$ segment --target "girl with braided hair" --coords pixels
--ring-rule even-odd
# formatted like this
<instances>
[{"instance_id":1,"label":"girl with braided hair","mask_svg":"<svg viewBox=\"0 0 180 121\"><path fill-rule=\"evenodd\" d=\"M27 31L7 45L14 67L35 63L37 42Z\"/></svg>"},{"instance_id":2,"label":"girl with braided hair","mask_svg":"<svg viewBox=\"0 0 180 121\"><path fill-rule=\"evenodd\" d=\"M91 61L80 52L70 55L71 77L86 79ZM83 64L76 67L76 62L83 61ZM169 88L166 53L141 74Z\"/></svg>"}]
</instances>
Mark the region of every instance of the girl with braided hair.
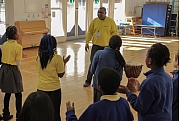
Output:
<instances>
[{"instance_id":1,"label":"girl with braided hair","mask_svg":"<svg viewBox=\"0 0 180 121\"><path fill-rule=\"evenodd\" d=\"M4 104L3 115L2 119L5 121L7 121L13 118L13 115L10 115L9 108L9 103L11 95L11 93L15 93L16 101L16 118L18 118L19 117L22 105L22 94L23 90L22 77L20 71L18 67L20 65L22 58L22 46L15 41L19 39L19 33L16 27L14 26L9 26L6 30L6 36L7 40L2 46L2 65L0 69L0 85L1 91L5 93L4 100Z\"/></svg>"},{"instance_id":2,"label":"girl with braided hair","mask_svg":"<svg viewBox=\"0 0 180 121\"><path fill-rule=\"evenodd\" d=\"M168 48L164 45L160 43L156 43L151 46L148 50L146 56L146 60L145 58L146 66L151 69L150 70L143 74L147 77L142 82L140 86L139 82L134 78L130 78L128 79L128 83L132 85L130 86L133 87L140 92L138 96L132 93L128 87L124 86L121 85L118 90L118 92L122 93L126 93L127 99L130 103L133 109L137 111L138 113L138 121L172 121L172 112L173 92L173 86L171 78L169 74L165 72L164 67L170 60L170 53Z\"/></svg>"},{"instance_id":3,"label":"girl with braided hair","mask_svg":"<svg viewBox=\"0 0 180 121\"><path fill-rule=\"evenodd\" d=\"M94 96L94 102L96 102L100 100L100 98L102 95L101 91L98 90L97 81L97 77L99 70L105 67L108 67L113 69L119 72L120 78L121 80L122 78L123 72L123 68L125 65L125 61L119 50L122 45L122 41L119 35L114 35L110 38L109 45L109 46L104 48L104 50L100 50L95 53L92 63L91 69L91 73L94 74L93 80ZM121 81L120 79L119 81Z\"/></svg>"},{"instance_id":4,"label":"girl with braided hair","mask_svg":"<svg viewBox=\"0 0 180 121\"><path fill-rule=\"evenodd\" d=\"M62 57L59 55L58 55L56 50L57 44L55 37L50 35L51 34L47 34L42 37L39 47L38 54L36 61L37 61L38 77L37 90L40 91L47 93L52 101L54 108L54 121L61 121L60 116L61 95L61 89L59 77L61 78L64 76L65 72L65 64L69 61L70 57L70 55L66 58Z\"/></svg>"}]
</instances>

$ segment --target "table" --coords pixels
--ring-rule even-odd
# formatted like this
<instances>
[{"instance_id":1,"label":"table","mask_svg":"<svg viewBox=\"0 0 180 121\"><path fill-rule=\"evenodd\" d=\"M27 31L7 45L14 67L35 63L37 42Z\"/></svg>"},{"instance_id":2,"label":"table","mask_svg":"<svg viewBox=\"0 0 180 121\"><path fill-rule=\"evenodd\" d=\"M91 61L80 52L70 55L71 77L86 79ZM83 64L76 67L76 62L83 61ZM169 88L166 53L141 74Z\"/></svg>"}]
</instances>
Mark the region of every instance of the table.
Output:
<instances>
[{"instance_id":1,"label":"table","mask_svg":"<svg viewBox=\"0 0 180 121\"><path fill-rule=\"evenodd\" d=\"M156 37L156 28L162 27L164 26L160 26L150 25L137 24L133 26L140 26L141 28L141 35L142 33L142 29L145 28L149 29L153 29L154 33L154 37Z\"/></svg>"},{"instance_id":2,"label":"table","mask_svg":"<svg viewBox=\"0 0 180 121\"><path fill-rule=\"evenodd\" d=\"M126 35L126 29L130 27L128 26L132 23L130 22L120 22L118 26L117 24L118 28L119 31L121 28L124 30L124 34Z\"/></svg>"}]
</instances>

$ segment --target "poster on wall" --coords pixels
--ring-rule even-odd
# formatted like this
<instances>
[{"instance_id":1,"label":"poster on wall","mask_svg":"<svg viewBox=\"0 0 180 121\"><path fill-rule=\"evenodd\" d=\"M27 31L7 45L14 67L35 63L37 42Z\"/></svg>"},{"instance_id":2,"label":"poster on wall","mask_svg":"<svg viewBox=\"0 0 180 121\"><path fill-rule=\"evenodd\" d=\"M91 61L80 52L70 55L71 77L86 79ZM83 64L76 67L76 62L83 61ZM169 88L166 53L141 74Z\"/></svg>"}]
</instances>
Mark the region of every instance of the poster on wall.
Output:
<instances>
[{"instance_id":1,"label":"poster on wall","mask_svg":"<svg viewBox=\"0 0 180 121\"><path fill-rule=\"evenodd\" d=\"M48 18L48 4L45 4L44 8L42 8L42 18Z\"/></svg>"},{"instance_id":2,"label":"poster on wall","mask_svg":"<svg viewBox=\"0 0 180 121\"><path fill-rule=\"evenodd\" d=\"M28 13L41 13L41 10L42 6L41 8L42 4L41 0L25 0L25 12Z\"/></svg>"}]
</instances>

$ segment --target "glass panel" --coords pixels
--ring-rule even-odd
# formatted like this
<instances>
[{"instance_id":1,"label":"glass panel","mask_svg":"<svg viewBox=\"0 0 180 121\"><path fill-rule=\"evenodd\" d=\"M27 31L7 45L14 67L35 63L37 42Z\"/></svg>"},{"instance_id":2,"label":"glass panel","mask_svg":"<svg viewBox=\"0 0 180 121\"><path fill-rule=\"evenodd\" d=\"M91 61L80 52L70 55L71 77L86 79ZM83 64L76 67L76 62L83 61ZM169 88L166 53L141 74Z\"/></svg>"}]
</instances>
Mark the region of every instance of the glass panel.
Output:
<instances>
[{"instance_id":1,"label":"glass panel","mask_svg":"<svg viewBox=\"0 0 180 121\"><path fill-rule=\"evenodd\" d=\"M86 18L85 20L86 16L85 18L86 14L86 6L85 8L86 4L85 0L80 0L78 4L78 35L85 35L85 24Z\"/></svg>"},{"instance_id":2,"label":"glass panel","mask_svg":"<svg viewBox=\"0 0 180 121\"><path fill-rule=\"evenodd\" d=\"M108 16L108 0L103 0L102 6L106 8L106 16Z\"/></svg>"},{"instance_id":3,"label":"glass panel","mask_svg":"<svg viewBox=\"0 0 180 121\"><path fill-rule=\"evenodd\" d=\"M71 3L68 1L67 4L67 37L71 36L75 36L75 2Z\"/></svg>"},{"instance_id":4,"label":"glass panel","mask_svg":"<svg viewBox=\"0 0 180 121\"><path fill-rule=\"evenodd\" d=\"M62 15L62 2L61 4L60 0L51 0L51 6L52 4L51 9L51 14L52 12L51 17L51 34L54 36L65 36L65 33L63 27L64 29L62 22L63 24L62 20L63 16Z\"/></svg>"},{"instance_id":5,"label":"glass panel","mask_svg":"<svg viewBox=\"0 0 180 121\"><path fill-rule=\"evenodd\" d=\"M94 0L94 3L93 8L94 6L93 15L93 19L97 17L97 13L100 6L100 2L95 2Z\"/></svg>"},{"instance_id":6,"label":"glass panel","mask_svg":"<svg viewBox=\"0 0 180 121\"><path fill-rule=\"evenodd\" d=\"M0 3L0 29L1 27L0 32L0 36L3 35L4 34L6 30L5 19L5 4L4 3ZM0 37L0 38L1 38L2 37Z\"/></svg>"},{"instance_id":7,"label":"glass panel","mask_svg":"<svg viewBox=\"0 0 180 121\"><path fill-rule=\"evenodd\" d=\"M60 2L61 4L60 0L51 0L51 8L59 8L60 6Z\"/></svg>"},{"instance_id":8,"label":"glass panel","mask_svg":"<svg viewBox=\"0 0 180 121\"><path fill-rule=\"evenodd\" d=\"M121 21L125 21L124 7L122 3L123 2L117 1L114 3L114 20L118 26Z\"/></svg>"},{"instance_id":9,"label":"glass panel","mask_svg":"<svg viewBox=\"0 0 180 121\"><path fill-rule=\"evenodd\" d=\"M51 10L52 14L51 21L51 34L54 36L65 36L63 28L62 19L62 11L60 10Z\"/></svg>"}]
</instances>

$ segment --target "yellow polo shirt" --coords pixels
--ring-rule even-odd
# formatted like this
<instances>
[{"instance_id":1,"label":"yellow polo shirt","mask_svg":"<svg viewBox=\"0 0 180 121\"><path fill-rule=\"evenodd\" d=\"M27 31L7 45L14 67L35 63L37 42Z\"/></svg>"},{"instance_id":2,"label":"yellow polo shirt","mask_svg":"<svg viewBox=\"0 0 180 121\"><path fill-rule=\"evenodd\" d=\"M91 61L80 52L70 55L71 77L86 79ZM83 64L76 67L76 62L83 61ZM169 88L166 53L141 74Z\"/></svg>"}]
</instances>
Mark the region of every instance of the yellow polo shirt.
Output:
<instances>
[{"instance_id":1,"label":"yellow polo shirt","mask_svg":"<svg viewBox=\"0 0 180 121\"><path fill-rule=\"evenodd\" d=\"M2 46L2 60L1 58L2 63L13 65L17 65L17 62L16 61L22 60L22 46L19 44L18 44L16 40L9 40L5 42Z\"/></svg>"},{"instance_id":2,"label":"yellow polo shirt","mask_svg":"<svg viewBox=\"0 0 180 121\"><path fill-rule=\"evenodd\" d=\"M37 89L45 91L53 91L59 89L60 89L60 81L58 75L58 73L62 73L65 72L63 58L59 55L55 54L50 62L48 63L46 68L42 70L40 62L40 58L38 56L37 58L37 62L38 76Z\"/></svg>"},{"instance_id":3,"label":"yellow polo shirt","mask_svg":"<svg viewBox=\"0 0 180 121\"><path fill-rule=\"evenodd\" d=\"M111 36L119 34L118 33L118 29L113 19L112 19L108 17L107 17L103 20L98 19L100 18L95 18L91 23L89 27L88 32L86 38L86 44L88 44L92 38L92 43L96 45L103 46L108 46L109 42L109 38L110 40ZM100 34L97 34L98 33Z\"/></svg>"}]
</instances>

